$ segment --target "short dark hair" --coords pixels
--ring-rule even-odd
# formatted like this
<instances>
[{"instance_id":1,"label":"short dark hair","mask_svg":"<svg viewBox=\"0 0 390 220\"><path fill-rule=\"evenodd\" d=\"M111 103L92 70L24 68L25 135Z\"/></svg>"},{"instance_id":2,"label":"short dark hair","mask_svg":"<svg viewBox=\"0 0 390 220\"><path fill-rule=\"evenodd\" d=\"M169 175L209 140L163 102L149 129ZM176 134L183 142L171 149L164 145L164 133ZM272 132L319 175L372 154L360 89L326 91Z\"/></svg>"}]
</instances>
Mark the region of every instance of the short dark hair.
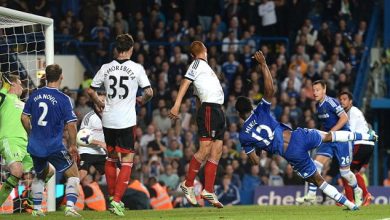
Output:
<instances>
[{"instance_id":1,"label":"short dark hair","mask_svg":"<svg viewBox=\"0 0 390 220\"><path fill-rule=\"evenodd\" d=\"M55 82L59 80L62 73L62 68L57 64L50 64L52 65L48 65L45 70L45 76L48 83L53 82Z\"/></svg>"},{"instance_id":2,"label":"short dark hair","mask_svg":"<svg viewBox=\"0 0 390 220\"><path fill-rule=\"evenodd\" d=\"M338 97L341 97L343 95L347 95L350 100L353 100L353 96L351 92L347 91L343 91L339 93Z\"/></svg>"},{"instance_id":3,"label":"short dark hair","mask_svg":"<svg viewBox=\"0 0 390 220\"><path fill-rule=\"evenodd\" d=\"M242 118L244 117L246 113L250 113L253 110L252 105L252 104L249 98L243 96L239 96L237 99L235 106L235 107L239 114Z\"/></svg>"},{"instance_id":4,"label":"short dark hair","mask_svg":"<svg viewBox=\"0 0 390 220\"><path fill-rule=\"evenodd\" d=\"M317 80L313 82L312 85L315 86L313 85L319 84L324 88L328 87L327 86L326 81L324 80Z\"/></svg>"},{"instance_id":5,"label":"short dark hair","mask_svg":"<svg viewBox=\"0 0 390 220\"><path fill-rule=\"evenodd\" d=\"M129 34L121 34L116 37L116 49L118 53L120 53L125 52L129 50L133 47L134 43L133 37Z\"/></svg>"}]
</instances>

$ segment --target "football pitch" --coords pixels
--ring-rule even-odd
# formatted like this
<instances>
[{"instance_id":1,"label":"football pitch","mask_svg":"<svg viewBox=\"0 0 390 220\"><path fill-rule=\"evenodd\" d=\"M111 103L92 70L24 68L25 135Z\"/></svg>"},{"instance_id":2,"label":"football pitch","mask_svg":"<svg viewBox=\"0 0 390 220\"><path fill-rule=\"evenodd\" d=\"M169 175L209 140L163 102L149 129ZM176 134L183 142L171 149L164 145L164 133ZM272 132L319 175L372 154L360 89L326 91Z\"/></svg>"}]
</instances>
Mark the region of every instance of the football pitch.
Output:
<instances>
[{"instance_id":1,"label":"football pitch","mask_svg":"<svg viewBox=\"0 0 390 220\"><path fill-rule=\"evenodd\" d=\"M285 219L292 220L317 220L322 219L326 220L357 219L367 220L376 219L386 219L390 220L390 205L372 205L368 207L363 207L358 211L345 211L343 207L331 206L318 206L242 206L226 207L222 209L210 208L183 208L166 211L156 211L152 210L142 211L126 211L124 217L116 216L108 212L104 212L82 211L83 219L127 219L136 220L134 219L145 220L155 219L168 220L175 219L192 220L214 219L225 220L235 219L242 220L256 220L260 219L269 220L281 220ZM0 215L0 219L13 219L17 220L40 219L56 220L57 219L73 219L70 217L65 217L63 212L58 211L53 213L48 213L46 217L32 217L26 214Z\"/></svg>"}]
</instances>

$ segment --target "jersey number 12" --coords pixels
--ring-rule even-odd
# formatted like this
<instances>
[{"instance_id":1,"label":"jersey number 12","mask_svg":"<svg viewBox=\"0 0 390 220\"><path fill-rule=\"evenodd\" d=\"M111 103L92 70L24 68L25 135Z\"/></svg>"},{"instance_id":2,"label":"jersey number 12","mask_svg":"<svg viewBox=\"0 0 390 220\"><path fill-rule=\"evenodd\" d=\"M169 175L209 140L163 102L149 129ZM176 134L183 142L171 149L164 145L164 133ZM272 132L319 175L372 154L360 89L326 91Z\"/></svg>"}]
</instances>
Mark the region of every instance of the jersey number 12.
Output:
<instances>
[{"instance_id":1,"label":"jersey number 12","mask_svg":"<svg viewBox=\"0 0 390 220\"><path fill-rule=\"evenodd\" d=\"M269 145L271 140L274 138L273 133L270 127L266 125L258 125L255 131L252 132L252 137L259 141L259 142L263 142L267 147ZM267 134L266 138L261 136L261 131L264 130L265 130Z\"/></svg>"}]
</instances>

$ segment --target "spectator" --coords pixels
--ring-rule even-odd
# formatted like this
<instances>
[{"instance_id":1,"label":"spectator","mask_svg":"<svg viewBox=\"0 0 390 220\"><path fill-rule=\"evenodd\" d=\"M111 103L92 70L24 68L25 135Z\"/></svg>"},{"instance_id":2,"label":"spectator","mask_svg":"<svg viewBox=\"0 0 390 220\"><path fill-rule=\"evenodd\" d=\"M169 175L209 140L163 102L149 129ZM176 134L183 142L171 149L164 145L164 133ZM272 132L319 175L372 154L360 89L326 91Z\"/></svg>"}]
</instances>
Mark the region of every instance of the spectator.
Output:
<instances>
[{"instance_id":1,"label":"spectator","mask_svg":"<svg viewBox=\"0 0 390 220\"><path fill-rule=\"evenodd\" d=\"M179 176L175 173L173 172L173 168L171 164L167 164L165 167L164 173L159 176L159 181L162 181L167 187L169 191L172 190L176 189L179 183Z\"/></svg>"},{"instance_id":2,"label":"spectator","mask_svg":"<svg viewBox=\"0 0 390 220\"><path fill-rule=\"evenodd\" d=\"M232 160L232 163L232 164L229 164L225 166L225 176L229 177L231 181L231 184L235 186L239 189L241 188L241 183L240 176L238 174L234 173L233 162Z\"/></svg>"},{"instance_id":3,"label":"spectator","mask_svg":"<svg viewBox=\"0 0 390 220\"><path fill-rule=\"evenodd\" d=\"M222 185L217 185L216 188L216 194L219 200L223 205L228 206L236 205L240 203L240 194L238 189L237 186L233 185L231 182L231 177L227 175L223 176Z\"/></svg>"},{"instance_id":4,"label":"spectator","mask_svg":"<svg viewBox=\"0 0 390 220\"><path fill-rule=\"evenodd\" d=\"M155 139L149 142L147 145L148 158L153 158L151 157L156 156L162 158L164 157L164 152L166 148L166 147L162 142L162 134L160 130L157 130L155 133Z\"/></svg>"},{"instance_id":5,"label":"spectator","mask_svg":"<svg viewBox=\"0 0 390 220\"><path fill-rule=\"evenodd\" d=\"M281 176L279 168L274 159L271 163L271 168L268 183L269 186L282 186L284 185L282 176Z\"/></svg>"},{"instance_id":6,"label":"spectator","mask_svg":"<svg viewBox=\"0 0 390 220\"><path fill-rule=\"evenodd\" d=\"M173 160L173 159L180 160L180 159L183 155L182 146L181 147L179 143L175 138L171 140L169 146L168 144L168 148L164 151L164 157L165 161L169 162Z\"/></svg>"},{"instance_id":7,"label":"spectator","mask_svg":"<svg viewBox=\"0 0 390 220\"><path fill-rule=\"evenodd\" d=\"M248 191L253 192L257 186L258 187L262 183L260 178L259 175L259 166L253 165L250 170L250 174L244 174L244 176L242 182L242 188Z\"/></svg>"},{"instance_id":8,"label":"spectator","mask_svg":"<svg viewBox=\"0 0 390 220\"><path fill-rule=\"evenodd\" d=\"M228 58L226 62L222 64L222 70L227 80L231 82L234 78L234 77L238 70L239 62L236 61L235 56L234 54L230 53L229 55L228 53Z\"/></svg>"},{"instance_id":9,"label":"spectator","mask_svg":"<svg viewBox=\"0 0 390 220\"><path fill-rule=\"evenodd\" d=\"M163 135L166 135L168 131L168 129L172 127L172 122L169 118L168 115L168 111L167 107L161 107L160 110L160 114L156 115L153 119L153 122L152 122L156 127L156 128L160 130Z\"/></svg>"},{"instance_id":10,"label":"spectator","mask_svg":"<svg viewBox=\"0 0 390 220\"><path fill-rule=\"evenodd\" d=\"M193 116L189 113L189 109L187 105L188 104L183 103L181 106L180 111L180 116L181 127L184 131L188 131L189 130L192 117Z\"/></svg>"},{"instance_id":11,"label":"spectator","mask_svg":"<svg viewBox=\"0 0 390 220\"><path fill-rule=\"evenodd\" d=\"M147 154L147 147L148 143L154 140L155 140L155 126L153 125L149 125L147 128L146 133L142 136L140 140L140 144L141 150L144 156L143 158L145 162L146 160L148 155Z\"/></svg>"},{"instance_id":12,"label":"spectator","mask_svg":"<svg viewBox=\"0 0 390 220\"><path fill-rule=\"evenodd\" d=\"M108 40L109 38L110 40L110 28L104 25L104 20L102 18L98 18L96 21L96 26L91 29L90 36L92 40L93 40L97 39L99 34L97 33L101 32L103 37Z\"/></svg>"},{"instance_id":13,"label":"spectator","mask_svg":"<svg viewBox=\"0 0 390 220\"><path fill-rule=\"evenodd\" d=\"M222 48L222 52L225 53L236 53L238 51L239 43L240 43L238 39L237 38L236 33L233 31L229 31L229 33L227 37L223 38L222 43L223 43Z\"/></svg>"},{"instance_id":14,"label":"spectator","mask_svg":"<svg viewBox=\"0 0 390 220\"><path fill-rule=\"evenodd\" d=\"M258 10L258 14L262 19L262 33L267 36L271 36L275 34L276 28L277 19L275 9L275 5L274 1L264 0L261 1L263 2L259 5Z\"/></svg>"},{"instance_id":15,"label":"spectator","mask_svg":"<svg viewBox=\"0 0 390 220\"><path fill-rule=\"evenodd\" d=\"M89 112L93 110L92 109L87 103L89 101L88 97L82 94L82 95L79 96L76 108L74 110L80 124L85 115Z\"/></svg>"}]
</instances>

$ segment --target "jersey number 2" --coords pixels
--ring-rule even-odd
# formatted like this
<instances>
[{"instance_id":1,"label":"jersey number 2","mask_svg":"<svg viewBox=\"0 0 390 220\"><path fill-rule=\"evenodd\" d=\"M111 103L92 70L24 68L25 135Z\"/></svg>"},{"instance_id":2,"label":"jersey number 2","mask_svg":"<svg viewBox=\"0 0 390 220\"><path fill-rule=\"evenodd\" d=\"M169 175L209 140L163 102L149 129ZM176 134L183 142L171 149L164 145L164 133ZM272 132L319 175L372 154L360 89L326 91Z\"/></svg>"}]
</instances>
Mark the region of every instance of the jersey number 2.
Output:
<instances>
[{"instance_id":1,"label":"jersey number 2","mask_svg":"<svg viewBox=\"0 0 390 220\"><path fill-rule=\"evenodd\" d=\"M259 142L263 142L267 147L270 143L269 139L270 140L273 140L273 133L270 127L266 125L261 125L257 126L256 130L252 132L252 137L259 141ZM265 130L267 134L267 137L264 137L260 136L262 130Z\"/></svg>"},{"instance_id":2,"label":"jersey number 2","mask_svg":"<svg viewBox=\"0 0 390 220\"><path fill-rule=\"evenodd\" d=\"M129 77L127 76L120 76L119 81L119 87L124 89L125 91L123 95L119 95L118 94L118 92L116 86L118 82L118 80L115 76L111 75L109 76L109 80L112 80L112 85L111 82L109 88L113 91L109 95L110 98L115 98L117 95L119 96L120 99L124 99L128 96L129 92L129 88L128 87L124 82L125 80L129 80Z\"/></svg>"},{"instance_id":3,"label":"jersey number 2","mask_svg":"<svg viewBox=\"0 0 390 220\"><path fill-rule=\"evenodd\" d=\"M46 103L44 102L40 102L39 105L40 108L44 108L43 109L42 113L38 120L38 125L41 126L45 126L47 125L47 121L45 121L45 118L48 112L48 107Z\"/></svg>"}]
</instances>

